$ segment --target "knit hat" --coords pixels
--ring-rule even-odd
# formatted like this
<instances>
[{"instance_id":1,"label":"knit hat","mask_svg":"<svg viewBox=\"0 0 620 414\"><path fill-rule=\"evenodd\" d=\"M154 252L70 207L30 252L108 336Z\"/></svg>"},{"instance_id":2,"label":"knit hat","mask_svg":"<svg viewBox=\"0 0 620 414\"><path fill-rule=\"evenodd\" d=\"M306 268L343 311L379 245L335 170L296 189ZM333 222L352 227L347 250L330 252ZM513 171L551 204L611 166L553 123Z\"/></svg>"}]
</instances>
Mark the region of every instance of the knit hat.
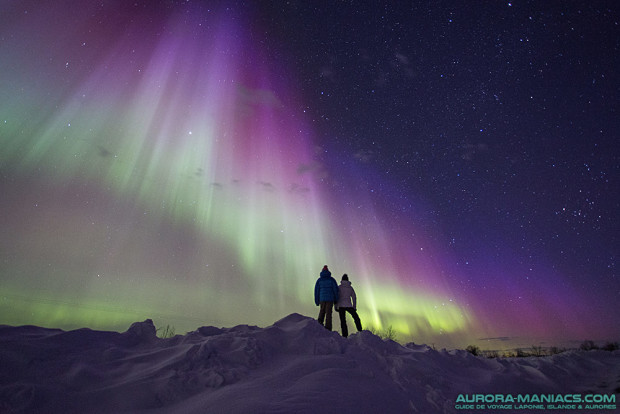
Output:
<instances>
[{"instance_id":1,"label":"knit hat","mask_svg":"<svg viewBox=\"0 0 620 414\"><path fill-rule=\"evenodd\" d=\"M323 270L328 270L328 266L326 265L324 265Z\"/></svg>"},{"instance_id":2,"label":"knit hat","mask_svg":"<svg viewBox=\"0 0 620 414\"><path fill-rule=\"evenodd\" d=\"M349 279L347 274L345 274L347 273L343 274L342 279L343 280L348 281Z\"/></svg>"}]
</instances>

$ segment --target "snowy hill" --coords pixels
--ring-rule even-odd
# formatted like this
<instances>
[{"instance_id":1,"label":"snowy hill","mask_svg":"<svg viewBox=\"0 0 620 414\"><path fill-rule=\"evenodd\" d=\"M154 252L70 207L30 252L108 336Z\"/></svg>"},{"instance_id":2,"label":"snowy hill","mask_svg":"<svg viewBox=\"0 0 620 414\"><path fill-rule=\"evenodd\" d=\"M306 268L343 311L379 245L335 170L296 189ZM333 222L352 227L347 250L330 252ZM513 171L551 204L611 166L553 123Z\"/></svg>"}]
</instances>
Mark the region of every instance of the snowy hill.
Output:
<instances>
[{"instance_id":1,"label":"snowy hill","mask_svg":"<svg viewBox=\"0 0 620 414\"><path fill-rule=\"evenodd\" d=\"M616 398L620 385L620 351L571 351L549 357L483 359L462 351L435 351L426 346L406 345L384 340L366 331L343 338L337 333L327 331L313 319L297 314L292 314L266 328L241 325L231 328L202 327L185 335L167 339L156 338L156 329L150 320L134 324L124 333L106 332L83 329L68 332L29 326L19 327L0 326L0 412L5 413L286 413L438 413L469 412L460 408L467 403L457 402L459 395L469 398L476 394L561 394L595 394ZM501 412L527 412L513 404L513 408ZM611 412L615 410L601 409L586 412ZM491 408L476 412L494 412Z\"/></svg>"}]
</instances>

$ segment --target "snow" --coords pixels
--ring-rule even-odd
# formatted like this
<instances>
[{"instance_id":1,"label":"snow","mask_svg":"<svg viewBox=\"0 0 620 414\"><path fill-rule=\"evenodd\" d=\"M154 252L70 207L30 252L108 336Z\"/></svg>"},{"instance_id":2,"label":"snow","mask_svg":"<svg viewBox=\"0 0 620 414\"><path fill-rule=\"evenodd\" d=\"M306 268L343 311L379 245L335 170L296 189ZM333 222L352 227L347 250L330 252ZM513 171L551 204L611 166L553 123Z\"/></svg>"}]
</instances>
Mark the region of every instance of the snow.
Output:
<instances>
[{"instance_id":1,"label":"snow","mask_svg":"<svg viewBox=\"0 0 620 414\"><path fill-rule=\"evenodd\" d=\"M292 313L268 327L262 328L244 325L228 328L202 327L192 332L166 339L158 338L152 320L134 323L125 333L84 330L66 331L29 326L16 327L0 326L0 412L5 413L385 413L450 413L467 411L457 409L456 399L459 394L561 394L590 393L616 395L620 385L620 351L571 351L547 357L505 358L485 359L460 350L436 351L424 345L402 344L380 338L365 330L343 339L338 333L327 331L312 318Z\"/></svg>"}]
</instances>

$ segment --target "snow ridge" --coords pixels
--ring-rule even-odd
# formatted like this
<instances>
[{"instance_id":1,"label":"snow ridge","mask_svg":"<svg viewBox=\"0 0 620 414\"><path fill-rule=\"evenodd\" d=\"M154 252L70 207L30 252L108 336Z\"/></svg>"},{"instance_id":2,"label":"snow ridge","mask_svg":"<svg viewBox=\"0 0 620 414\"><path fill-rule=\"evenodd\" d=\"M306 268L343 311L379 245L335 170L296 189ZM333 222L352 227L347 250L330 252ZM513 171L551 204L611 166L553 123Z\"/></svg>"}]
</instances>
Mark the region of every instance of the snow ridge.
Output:
<instances>
[{"instance_id":1,"label":"snow ridge","mask_svg":"<svg viewBox=\"0 0 620 414\"><path fill-rule=\"evenodd\" d=\"M338 333L327 331L313 319L297 314L292 314L265 328L243 325L228 328L202 327L192 332L166 339L157 338L153 321L135 322L125 333L94 331L86 328L67 332L30 326L18 327L0 326L0 412L15 413L126 413L130 412L177 413L341 413L345 412L454 413L458 394L581 393L615 393L620 385L620 352L588 351L571 351L548 357L483 359L464 351L436 351L424 345L401 344L380 338L365 330L343 339Z\"/></svg>"}]
</instances>

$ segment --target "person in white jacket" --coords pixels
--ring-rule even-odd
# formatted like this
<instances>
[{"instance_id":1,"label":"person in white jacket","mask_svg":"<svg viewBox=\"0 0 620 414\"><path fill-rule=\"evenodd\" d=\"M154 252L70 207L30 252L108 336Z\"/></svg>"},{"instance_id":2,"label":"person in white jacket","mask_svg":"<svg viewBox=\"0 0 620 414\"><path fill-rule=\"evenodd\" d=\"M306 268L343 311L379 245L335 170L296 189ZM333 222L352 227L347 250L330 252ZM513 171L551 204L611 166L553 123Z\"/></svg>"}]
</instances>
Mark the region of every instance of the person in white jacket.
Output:
<instances>
[{"instance_id":1,"label":"person in white jacket","mask_svg":"<svg viewBox=\"0 0 620 414\"><path fill-rule=\"evenodd\" d=\"M347 274L343 274L341 282L339 286L339 299L336 306L336 309L339 313L341 325L341 332L343 337L348 337L348 330L346 322L346 314L347 312L351 314L354 320L354 322L358 331L362 331L362 325L356 310L357 304L357 300L355 291L352 286Z\"/></svg>"}]
</instances>

